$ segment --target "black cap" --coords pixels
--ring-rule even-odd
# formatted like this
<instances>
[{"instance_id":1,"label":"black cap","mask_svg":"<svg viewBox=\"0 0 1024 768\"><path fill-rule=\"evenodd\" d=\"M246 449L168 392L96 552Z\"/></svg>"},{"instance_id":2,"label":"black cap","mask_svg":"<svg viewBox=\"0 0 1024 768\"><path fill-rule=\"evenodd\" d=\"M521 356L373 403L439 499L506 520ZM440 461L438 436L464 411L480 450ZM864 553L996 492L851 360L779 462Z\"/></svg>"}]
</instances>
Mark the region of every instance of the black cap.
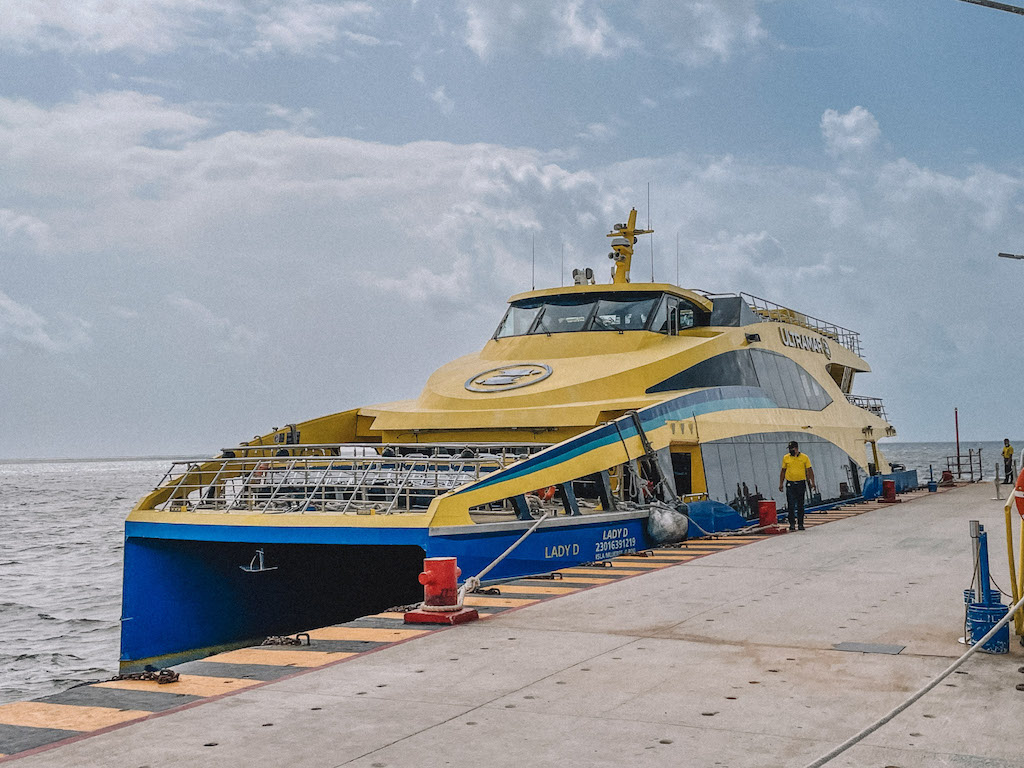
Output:
<instances>
[{"instance_id":1,"label":"black cap","mask_svg":"<svg viewBox=\"0 0 1024 768\"><path fill-rule=\"evenodd\" d=\"M798 448L798 443L795 441L790 441L788 445L788 449Z\"/></svg>"}]
</instances>

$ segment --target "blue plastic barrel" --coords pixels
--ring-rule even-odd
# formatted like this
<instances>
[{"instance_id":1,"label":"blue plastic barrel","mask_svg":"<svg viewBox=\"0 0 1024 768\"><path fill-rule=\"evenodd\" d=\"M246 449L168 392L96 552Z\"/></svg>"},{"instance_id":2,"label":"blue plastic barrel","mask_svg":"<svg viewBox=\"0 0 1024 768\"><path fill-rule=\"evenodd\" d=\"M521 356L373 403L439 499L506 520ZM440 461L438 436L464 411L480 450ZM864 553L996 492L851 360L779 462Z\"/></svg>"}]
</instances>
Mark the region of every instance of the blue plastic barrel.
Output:
<instances>
[{"instance_id":1,"label":"blue plastic barrel","mask_svg":"<svg viewBox=\"0 0 1024 768\"><path fill-rule=\"evenodd\" d=\"M1006 615L1007 607L1002 605L989 605L978 603L970 603L967 610L968 630L972 646L979 641ZM995 654L1003 654L1009 652L1009 627L1007 623L989 640L981 647L980 651Z\"/></svg>"},{"instance_id":2,"label":"blue plastic barrel","mask_svg":"<svg viewBox=\"0 0 1024 768\"><path fill-rule=\"evenodd\" d=\"M936 481L930 480L927 485L928 492L937 492L938 485Z\"/></svg>"},{"instance_id":3,"label":"blue plastic barrel","mask_svg":"<svg viewBox=\"0 0 1024 768\"><path fill-rule=\"evenodd\" d=\"M990 588L988 595L988 604L997 606L1001 605L1002 595L998 589ZM972 589L968 589L963 591L965 604L969 605L975 602L976 598L976 592Z\"/></svg>"}]
</instances>

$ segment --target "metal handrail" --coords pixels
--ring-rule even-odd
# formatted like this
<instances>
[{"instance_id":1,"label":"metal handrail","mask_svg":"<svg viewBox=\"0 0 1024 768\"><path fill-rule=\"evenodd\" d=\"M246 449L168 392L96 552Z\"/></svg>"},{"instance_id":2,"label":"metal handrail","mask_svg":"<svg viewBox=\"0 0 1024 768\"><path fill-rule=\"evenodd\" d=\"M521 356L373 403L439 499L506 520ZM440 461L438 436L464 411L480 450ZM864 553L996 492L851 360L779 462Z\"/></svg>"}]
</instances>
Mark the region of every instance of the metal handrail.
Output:
<instances>
[{"instance_id":1,"label":"metal handrail","mask_svg":"<svg viewBox=\"0 0 1024 768\"><path fill-rule=\"evenodd\" d=\"M347 456L327 455L220 457L204 461L186 460L173 462L158 489L169 492L155 507L164 510L172 508L185 511L224 512L247 510L262 514L311 511L344 514L369 510L382 514L420 509L432 498L507 466L540 449L548 446L541 444L516 446L516 450L504 450L509 446L498 446L496 451L467 456L409 454L389 456L378 443L372 454ZM417 444L418 449L432 450L437 446ZM334 448L348 448L353 446L341 445Z\"/></svg>"},{"instance_id":2,"label":"metal handrail","mask_svg":"<svg viewBox=\"0 0 1024 768\"><path fill-rule=\"evenodd\" d=\"M763 321L789 323L801 326L815 331L832 339L856 354L862 357L862 350L859 333L830 322L822 320L777 303L744 292L734 293L714 293L706 291L697 291L712 299L717 296L732 296L739 295Z\"/></svg>"},{"instance_id":3,"label":"metal handrail","mask_svg":"<svg viewBox=\"0 0 1024 768\"><path fill-rule=\"evenodd\" d=\"M888 420L886 414L883 402L881 398L847 394L846 398L849 403L865 410L885 420Z\"/></svg>"}]
</instances>

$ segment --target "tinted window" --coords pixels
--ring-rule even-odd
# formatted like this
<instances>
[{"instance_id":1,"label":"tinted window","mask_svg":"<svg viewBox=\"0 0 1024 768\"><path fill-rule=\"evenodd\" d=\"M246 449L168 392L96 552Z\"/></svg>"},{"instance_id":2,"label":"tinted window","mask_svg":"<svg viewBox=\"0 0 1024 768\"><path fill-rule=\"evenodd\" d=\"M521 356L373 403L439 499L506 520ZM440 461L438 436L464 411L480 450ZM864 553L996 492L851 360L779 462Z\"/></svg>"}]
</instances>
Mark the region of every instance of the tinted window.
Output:
<instances>
[{"instance_id":1,"label":"tinted window","mask_svg":"<svg viewBox=\"0 0 1024 768\"><path fill-rule=\"evenodd\" d=\"M643 330L654 307L655 299L651 298L637 301L625 301L606 299L598 301L596 310L591 330Z\"/></svg>"},{"instance_id":2,"label":"tinted window","mask_svg":"<svg viewBox=\"0 0 1024 768\"><path fill-rule=\"evenodd\" d=\"M567 305L550 303L543 306L539 320L532 333L556 333L582 330L589 318L592 308L590 304L575 304Z\"/></svg>"},{"instance_id":3,"label":"tinted window","mask_svg":"<svg viewBox=\"0 0 1024 768\"><path fill-rule=\"evenodd\" d=\"M494 336L498 338L512 336L524 335L528 333L530 328L540 311L540 307L511 306Z\"/></svg>"},{"instance_id":4,"label":"tinted window","mask_svg":"<svg viewBox=\"0 0 1024 768\"><path fill-rule=\"evenodd\" d=\"M820 384L801 366L789 358L777 353L765 350L746 349L730 352L707 359L649 388L646 393L652 393L688 389L727 386L747 386L760 387L781 407L809 410L821 410L831 403L832 399Z\"/></svg>"},{"instance_id":5,"label":"tinted window","mask_svg":"<svg viewBox=\"0 0 1024 768\"><path fill-rule=\"evenodd\" d=\"M684 299L666 296L662 293L628 292L573 294L524 299L511 306L494 334L495 338L533 334L579 331L605 331L650 330L671 334L694 325L706 325L710 315Z\"/></svg>"}]
</instances>

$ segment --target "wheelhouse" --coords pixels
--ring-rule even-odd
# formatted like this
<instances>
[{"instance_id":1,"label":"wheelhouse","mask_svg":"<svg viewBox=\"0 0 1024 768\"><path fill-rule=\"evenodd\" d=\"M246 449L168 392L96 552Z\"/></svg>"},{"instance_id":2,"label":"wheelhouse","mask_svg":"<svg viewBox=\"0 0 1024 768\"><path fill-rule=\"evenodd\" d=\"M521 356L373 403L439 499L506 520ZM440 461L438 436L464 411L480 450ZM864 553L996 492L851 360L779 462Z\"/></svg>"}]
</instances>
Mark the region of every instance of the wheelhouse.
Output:
<instances>
[{"instance_id":1,"label":"wheelhouse","mask_svg":"<svg viewBox=\"0 0 1024 768\"><path fill-rule=\"evenodd\" d=\"M512 301L510 306L494 334L495 339L517 336L574 332L608 332L645 331L671 335L692 327L709 325L710 314L702 307L686 298L660 291L609 291L605 292L567 293L542 296L532 296Z\"/></svg>"}]
</instances>

